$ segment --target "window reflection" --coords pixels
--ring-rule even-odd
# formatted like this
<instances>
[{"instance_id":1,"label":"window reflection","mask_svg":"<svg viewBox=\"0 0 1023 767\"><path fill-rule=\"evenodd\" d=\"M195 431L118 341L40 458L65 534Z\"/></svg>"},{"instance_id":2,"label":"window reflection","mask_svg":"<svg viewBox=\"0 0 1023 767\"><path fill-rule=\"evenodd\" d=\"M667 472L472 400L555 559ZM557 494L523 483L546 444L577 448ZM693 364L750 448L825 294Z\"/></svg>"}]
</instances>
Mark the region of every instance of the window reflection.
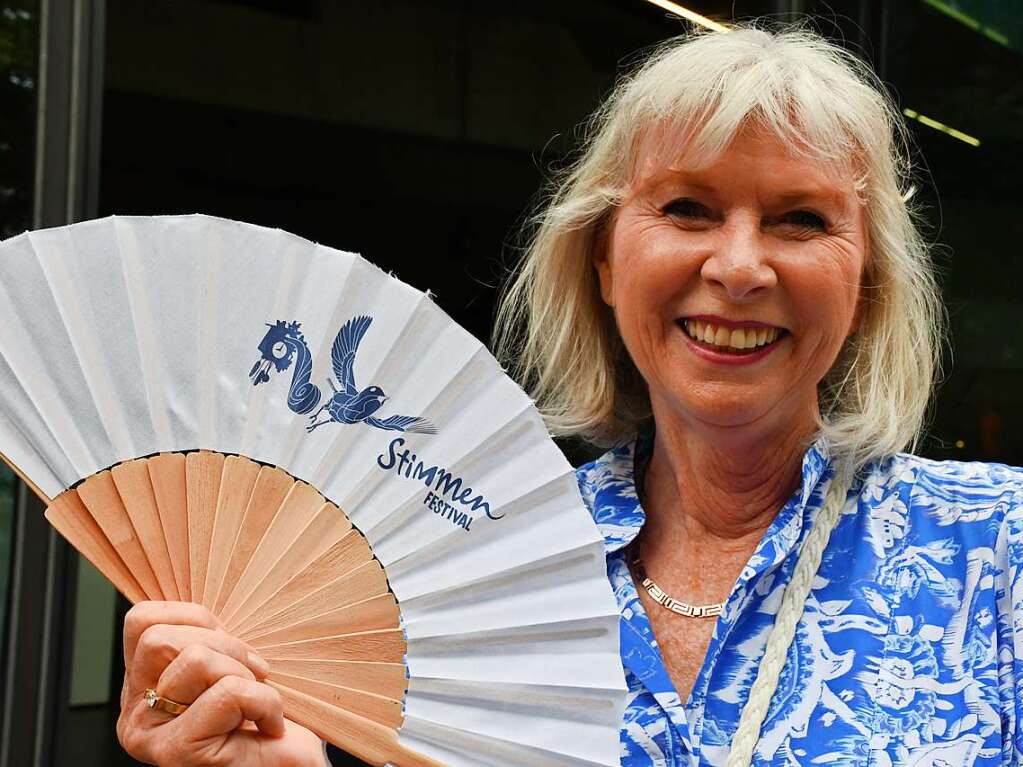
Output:
<instances>
[{"instance_id":1,"label":"window reflection","mask_svg":"<svg viewBox=\"0 0 1023 767\"><path fill-rule=\"evenodd\" d=\"M10 581L11 549L13 529L13 514L16 484L16 479L13 473L6 465L0 464L0 637L5 636L9 585Z\"/></svg>"},{"instance_id":2,"label":"window reflection","mask_svg":"<svg viewBox=\"0 0 1023 767\"><path fill-rule=\"evenodd\" d=\"M33 147L35 116L35 89L36 3L31 0L0 0L0 240L29 228L32 216Z\"/></svg>"}]
</instances>

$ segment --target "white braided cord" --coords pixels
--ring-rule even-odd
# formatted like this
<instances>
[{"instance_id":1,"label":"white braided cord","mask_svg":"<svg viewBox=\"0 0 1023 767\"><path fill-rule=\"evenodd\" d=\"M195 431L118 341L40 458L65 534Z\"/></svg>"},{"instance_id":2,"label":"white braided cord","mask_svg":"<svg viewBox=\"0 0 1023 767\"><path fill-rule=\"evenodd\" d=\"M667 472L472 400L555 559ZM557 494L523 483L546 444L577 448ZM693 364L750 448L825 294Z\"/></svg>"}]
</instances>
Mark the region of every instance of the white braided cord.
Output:
<instances>
[{"instance_id":1,"label":"white braided cord","mask_svg":"<svg viewBox=\"0 0 1023 767\"><path fill-rule=\"evenodd\" d=\"M830 536L840 517L850 486L849 473L836 471L827 491L825 502L803 544L790 581L785 589L780 607L747 702L743 709L725 767L749 767L768 711L798 623L802 617L809 594Z\"/></svg>"}]
</instances>

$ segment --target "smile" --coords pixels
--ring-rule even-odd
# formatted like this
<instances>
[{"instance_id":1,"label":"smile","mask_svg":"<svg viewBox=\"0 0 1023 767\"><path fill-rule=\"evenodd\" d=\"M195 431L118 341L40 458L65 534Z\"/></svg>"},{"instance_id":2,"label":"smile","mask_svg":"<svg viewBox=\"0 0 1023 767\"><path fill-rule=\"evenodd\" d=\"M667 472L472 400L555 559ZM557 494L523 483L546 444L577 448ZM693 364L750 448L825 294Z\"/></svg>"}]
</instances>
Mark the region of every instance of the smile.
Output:
<instances>
[{"instance_id":1,"label":"smile","mask_svg":"<svg viewBox=\"0 0 1023 767\"><path fill-rule=\"evenodd\" d=\"M720 353L739 355L754 354L775 343L787 334L786 330L777 327L739 328L730 328L700 320L683 319L678 321L688 336L705 348Z\"/></svg>"}]
</instances>

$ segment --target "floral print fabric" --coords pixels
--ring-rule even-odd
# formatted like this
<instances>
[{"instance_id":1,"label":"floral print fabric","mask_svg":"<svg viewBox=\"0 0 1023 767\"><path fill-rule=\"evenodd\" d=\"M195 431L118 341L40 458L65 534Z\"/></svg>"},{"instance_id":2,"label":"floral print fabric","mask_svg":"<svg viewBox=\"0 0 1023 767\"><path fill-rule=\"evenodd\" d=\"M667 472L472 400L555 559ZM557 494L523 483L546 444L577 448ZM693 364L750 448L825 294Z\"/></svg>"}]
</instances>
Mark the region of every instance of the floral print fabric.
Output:
<instances>
[{"instance_id":1,"label":"floral print fabric","mask_svg":"<svg viewBox=\"0 0 1023 767\"><path fill-rule=\"evenodd\" d=\"M1023 764L1023 737L1019 726L1023 693L1023 469L994 463L935 461L901 453L865 467L851 488L839 524L832 534L760 736L755 765L862 767L973 767ZM576 471L581 492L605 538L608 574L621 610L621 653L629 690L621 733L622 767L691 767L723 764L801 544L819 511L832 473L826 442L818 439L803 455L801 484L781 510L737 580L720 617L689 701L681 701L668 675L624 557L623 547L637 535L645 519L634 484L634 464L647 458L649 438L619 446Z\"/></svg>"}]
</instances>

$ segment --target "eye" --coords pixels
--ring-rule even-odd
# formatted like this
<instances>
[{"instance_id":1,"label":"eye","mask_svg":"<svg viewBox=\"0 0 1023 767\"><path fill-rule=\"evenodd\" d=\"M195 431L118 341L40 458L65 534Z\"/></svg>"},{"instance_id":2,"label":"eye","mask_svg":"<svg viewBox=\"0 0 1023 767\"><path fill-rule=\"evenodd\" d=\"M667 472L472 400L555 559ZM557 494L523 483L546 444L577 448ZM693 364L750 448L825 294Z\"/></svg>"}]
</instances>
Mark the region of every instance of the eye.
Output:
<instances>
[{"instance_id":1,"label":"eye","mask_svg":"<svg viewBox=\"0 0 1023 767\"><path fill-rule=\"evenodd\" d=\"M692 198L678 198L670 202L662 208L663 213L673 217L685 219L692 218L710 217L711 213L707 207ZM827 229L827 221L820 215L809 209L800 209L784 214L773 221L780 223L791 224L801 228L823 230Z\"/></svg>"},{"instance_id":2,"label":"eye","mask_svg":"<svg viewBox=\"0 0 1023 767\"><path fill-rule=\"evenodd\" d=\"M680 198L670 202L663 208L663 212L669 215L684 218L707 215L708 211L703 205L696 201L689 198Z\"/></svg>"},{"instance_id":3,"label":"eye","mask_svg":"<svg viewBox=\"0 0 1023 767\"><path fill-rule=\"evenodd\" d=\"M798 225L822 230L826 228L827 224L825 220L819 215L809 210L798 210L786 214L783 219L788 222L794 223Z\"/></svg>"}]
</instances>

